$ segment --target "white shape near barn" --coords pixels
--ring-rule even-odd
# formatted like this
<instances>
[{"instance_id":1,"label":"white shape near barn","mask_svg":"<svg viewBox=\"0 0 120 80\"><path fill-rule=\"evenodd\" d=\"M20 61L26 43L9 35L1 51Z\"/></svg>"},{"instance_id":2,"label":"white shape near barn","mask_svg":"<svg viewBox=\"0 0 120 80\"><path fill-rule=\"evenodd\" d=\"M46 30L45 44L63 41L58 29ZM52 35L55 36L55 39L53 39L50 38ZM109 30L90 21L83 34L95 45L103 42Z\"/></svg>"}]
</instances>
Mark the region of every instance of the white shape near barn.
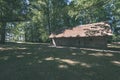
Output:
<instances>
[{"instance_id":1,"label":"white shape near barn","mask_svg":"<svg viewBox=\"0 0 120 80\"><path fill-rule=\"evenodd\" d=\"M110 25L108 23L104 22L100 22L98 23L94 23L90 24L82 25L75 27L74 27L71 29L66 29L63 31L55 33L53 33L48 37L52 39L52 43L56 46L66 46L75 47L94 48L107 48L107 41L108 37L112 35L112 30L111 32Z\"/></svg>"}]
</instances>

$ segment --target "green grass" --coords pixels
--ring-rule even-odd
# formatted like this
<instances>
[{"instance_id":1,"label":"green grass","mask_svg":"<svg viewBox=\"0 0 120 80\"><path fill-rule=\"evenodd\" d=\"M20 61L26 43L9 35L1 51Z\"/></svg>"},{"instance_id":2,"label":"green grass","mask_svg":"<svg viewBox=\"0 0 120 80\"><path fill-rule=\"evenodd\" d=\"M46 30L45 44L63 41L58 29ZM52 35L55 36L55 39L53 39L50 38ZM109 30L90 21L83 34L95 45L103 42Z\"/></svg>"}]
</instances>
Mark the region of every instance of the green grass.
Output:
<instances>
[{"instance_id":1,"label":"green grass","mask_svg":"<svg viewBox=\"0 0 120 80\"><path fill-rule=\"evenodd\" d=\"M4 45L0 45L0 80L120 80L120 53L109 53L103 52L91 51L76 49L72 48L52 47L47 44L43 44L23 43L18 43L20 44L14 43L7 43Z\"/></svg>"}]
</instances>

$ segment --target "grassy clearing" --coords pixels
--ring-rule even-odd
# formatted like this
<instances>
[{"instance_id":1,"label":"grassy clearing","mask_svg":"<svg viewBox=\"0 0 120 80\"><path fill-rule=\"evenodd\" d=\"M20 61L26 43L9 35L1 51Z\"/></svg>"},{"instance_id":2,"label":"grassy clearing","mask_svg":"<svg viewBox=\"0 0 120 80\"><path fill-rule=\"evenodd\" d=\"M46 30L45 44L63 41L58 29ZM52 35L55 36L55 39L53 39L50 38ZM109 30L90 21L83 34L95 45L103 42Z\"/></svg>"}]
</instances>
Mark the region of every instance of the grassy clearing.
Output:
<instances>
[{"instance_id":1,"label":"grassy clearing","mask_svg":"<svg viewBox=\"0 0 120 80\"><path fill-rule=\"evenodd\" d=\"M76 49L72 48L52 47L47 44L19 43L20 44L12 43L8 43L4 45L0 45L0 80L120 80L120 53L111 53L105 52L91 51Z\"/></svg>"}]
</instances>

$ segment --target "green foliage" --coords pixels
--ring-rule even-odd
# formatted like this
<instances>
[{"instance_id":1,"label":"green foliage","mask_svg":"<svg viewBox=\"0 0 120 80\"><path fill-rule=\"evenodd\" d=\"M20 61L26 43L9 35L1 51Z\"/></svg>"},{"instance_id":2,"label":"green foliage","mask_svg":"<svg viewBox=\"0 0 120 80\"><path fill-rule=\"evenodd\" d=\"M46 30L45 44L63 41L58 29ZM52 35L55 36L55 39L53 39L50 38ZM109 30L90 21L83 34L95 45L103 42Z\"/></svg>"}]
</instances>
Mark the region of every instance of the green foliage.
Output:
<instances>
[{"instance_id":1,"label":"green foliage","mask_svg":"<svg viewBox=\"0 0 120 80\"><path fill-rule=\"evenodd\" d=\"M120 42L120 35L113 35L112 40L115 42Z\"/></svg>"},{"instance_id":2,"label":"green foliage","mask_svg":"<svg viewBox=\"0 0 120 80\"><path fill-rule=\"evenodd\" d=\"M0 22L10 22L17 21L26 20L27 16L27 3L24 2L24 0L1 0L0 3Z\"/></svg>"},{"instance_id":3,"label":"green foliage","mask_svg":"<svg viewBox=\"0 0 120 80\"><path fill-rule=\"evenodd\" d=\"M7 23L6 28L6 39L9 41L24 41L25 35L24 37L25 34L24 29L25 23L21 22L23 23L17 22L18 23L13 22L11 23Z\"/></svg>"},{"instance_id":4,"label":"green foliage","mask_svg":"<svg viewBox=\"0 0 120 80\"><path fill-rule=\"evenodd\" d=\"M65 27L67 26L68 28L69 24L69 23L67 19L69 18L68 13L68 9L67 5L68 6L66 2L63 0L55 0L57 1L53 0L38 0L34 1L31 1L31 12L32 14L30 15L34 15L31 18L31 20L28 27L30 27L29 30L30 28L29 32L30 31L32 32L28 33L30 38L30 34L31 36L31 40L29 37L30 41L34 41L33 39L37 39L36 41L41 41L43 42L48 41L48 37L50 33ZM28 31L28 29L26 30Z\"/></svg>"}]
</instances>

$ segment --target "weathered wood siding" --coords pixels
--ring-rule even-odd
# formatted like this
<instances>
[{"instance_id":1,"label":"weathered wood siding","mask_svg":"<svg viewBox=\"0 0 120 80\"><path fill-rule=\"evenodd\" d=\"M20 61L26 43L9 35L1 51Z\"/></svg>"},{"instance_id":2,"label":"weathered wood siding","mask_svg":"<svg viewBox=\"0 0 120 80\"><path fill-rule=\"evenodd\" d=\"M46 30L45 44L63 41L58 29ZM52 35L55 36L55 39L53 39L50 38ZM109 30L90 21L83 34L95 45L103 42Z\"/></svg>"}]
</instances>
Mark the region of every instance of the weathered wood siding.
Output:
<instances>
[{"instance_id":1,"label":"weathered wood siding","mask_svg":"<svg viewBox=\"0 0 120 80\"><path fill-rule=\"evenodd\" d=\"M72 38L55 38L53 39L54 43L53 41L54 45L59 46L64 46L77 47L84 47L87 48L85 47L92 48L107 48L107 41L106 37L91 37L77 38L78 37L74 38L70 37Z\"/></svg>"}]
</instances>

